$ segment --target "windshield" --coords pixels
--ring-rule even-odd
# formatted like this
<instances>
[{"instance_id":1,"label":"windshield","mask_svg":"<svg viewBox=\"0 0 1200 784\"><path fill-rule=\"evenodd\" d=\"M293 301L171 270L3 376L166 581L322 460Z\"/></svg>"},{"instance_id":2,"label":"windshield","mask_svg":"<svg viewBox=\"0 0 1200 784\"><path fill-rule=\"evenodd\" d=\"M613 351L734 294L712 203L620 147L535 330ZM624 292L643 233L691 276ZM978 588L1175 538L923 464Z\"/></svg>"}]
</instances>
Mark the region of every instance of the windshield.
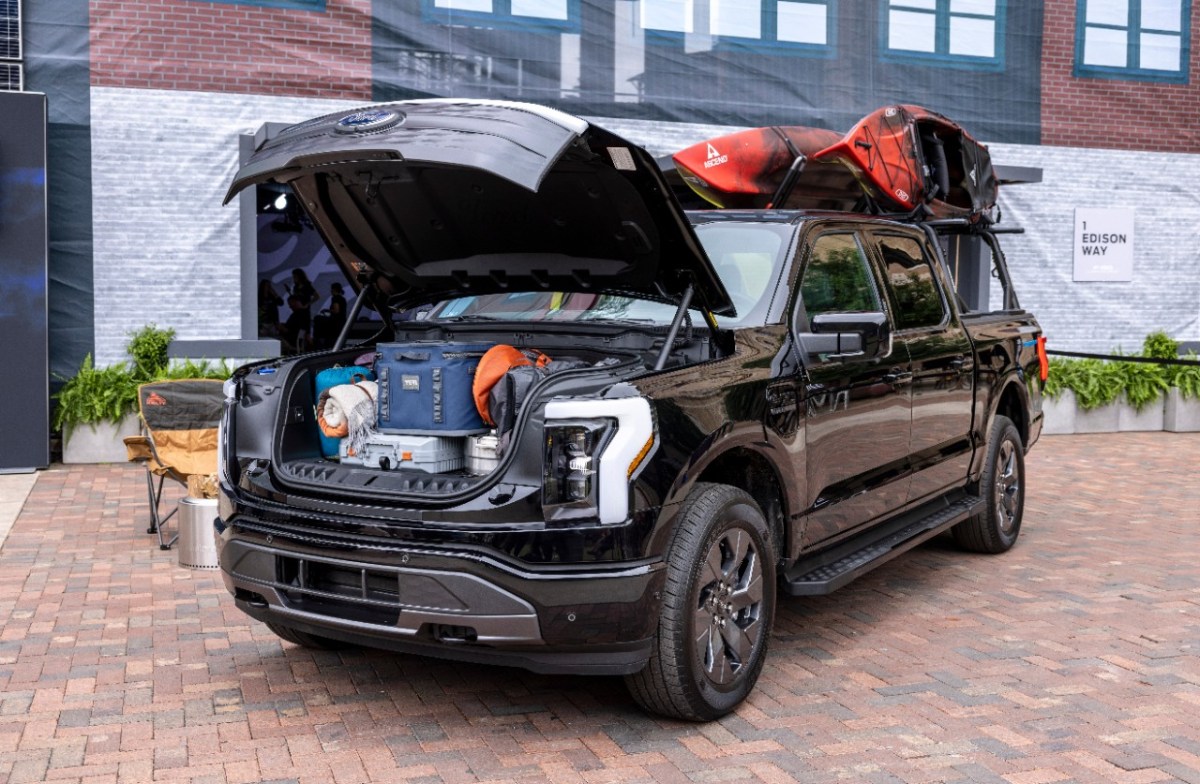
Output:
<instances>
[{"instance_id":1,"label":"windshield","mask_svg":"<svg viewBox=\"0 0 1200 784\"><path fill-rule=\"evenodd\" d=\"M696 225L696 233L737 309L736 317L717 317L721 327L759 326L765 322L793 227L785 224L741 223L721 221ZM677 308L672 304L620 295L589 292L540 292L511 292L463 297L436 303L424 318L438 320L554 321L629 321L652 324L670 324ZM698 321L702 318L694 309L693 318Z\"/></svg>"}]
</instances>

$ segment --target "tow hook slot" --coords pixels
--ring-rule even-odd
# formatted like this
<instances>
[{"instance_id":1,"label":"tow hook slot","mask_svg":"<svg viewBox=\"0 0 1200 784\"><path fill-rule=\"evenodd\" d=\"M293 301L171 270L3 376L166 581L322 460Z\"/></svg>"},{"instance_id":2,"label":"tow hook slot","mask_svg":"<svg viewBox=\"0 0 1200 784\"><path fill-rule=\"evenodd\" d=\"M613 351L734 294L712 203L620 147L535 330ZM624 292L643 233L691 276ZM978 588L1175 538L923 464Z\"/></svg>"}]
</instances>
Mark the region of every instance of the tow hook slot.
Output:
<instances>
[{"instance_id":1,"label":"tow hook slot","mask_svg":"<svg viewBox=\"0 0 1200 784\"><path fill-rule=\"evenodd\" d=\"M434 636L439 642L455 644L476 642L478 638L476 630L472 627L466 626L442 624L436 624L434 628Z\"/></svg>"}]
</instances>

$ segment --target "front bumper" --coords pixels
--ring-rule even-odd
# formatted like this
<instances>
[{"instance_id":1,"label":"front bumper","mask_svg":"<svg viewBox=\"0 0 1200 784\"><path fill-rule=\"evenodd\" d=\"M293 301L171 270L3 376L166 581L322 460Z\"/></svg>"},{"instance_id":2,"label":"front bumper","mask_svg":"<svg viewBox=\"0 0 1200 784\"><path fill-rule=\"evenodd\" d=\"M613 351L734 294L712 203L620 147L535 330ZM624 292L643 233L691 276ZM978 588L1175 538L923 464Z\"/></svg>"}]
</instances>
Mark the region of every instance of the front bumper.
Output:
<instances>
[{"instance_id":1,"label":"front bumper","mask_svg":"<svg viewBox=\"0 0 1200 784\"><path fill-rule=\"evenodd\" d=\"M484 548L452 548L365 540L240 517L231 526L218 521L217 543L222 577L240 609L254 618L361 645L451 659L512 665L542 673L628 674L640 670L648 659L659 612L665 569L661 561L603 564L530 566Z\"/></svg>"}]
</instances>

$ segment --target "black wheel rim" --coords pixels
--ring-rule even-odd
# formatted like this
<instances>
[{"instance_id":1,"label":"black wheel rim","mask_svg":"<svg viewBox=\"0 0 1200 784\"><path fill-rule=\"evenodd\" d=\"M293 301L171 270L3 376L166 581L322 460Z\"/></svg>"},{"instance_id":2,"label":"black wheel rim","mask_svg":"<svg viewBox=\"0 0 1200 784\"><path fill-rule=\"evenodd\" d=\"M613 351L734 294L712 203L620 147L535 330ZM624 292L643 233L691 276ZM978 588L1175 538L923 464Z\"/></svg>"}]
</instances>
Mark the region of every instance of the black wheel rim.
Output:
<instances>
[{"instance_id":1,"label":"black wheel rim","mask_svg":"<svg viewBox=\"0 0 1200 784\"><path fill-rule=\"evenodd\" d=\"M717 686L729 686L749 667L758 648L762 630L762 615L764 596L763 568L759 551L749 533L742 528L734 528L720 535L708 549L699 578L701 585L694 617L694 652L708 679Z\"/></svg>"},{"instance_id":2,"label":"black wheel rim","mask_svg":"<svg viewBox=\"0 0 1200 784\"><path fill-rule=\"evenodd\" d=\"M1019 522L1022 489L1021 484L1020 467L1016 447L1011 440L1005 440L1000 446L996 459L995 492L996 514L1000 532L1007 537L1014 533Z\"/></svg>"}]
</instances>

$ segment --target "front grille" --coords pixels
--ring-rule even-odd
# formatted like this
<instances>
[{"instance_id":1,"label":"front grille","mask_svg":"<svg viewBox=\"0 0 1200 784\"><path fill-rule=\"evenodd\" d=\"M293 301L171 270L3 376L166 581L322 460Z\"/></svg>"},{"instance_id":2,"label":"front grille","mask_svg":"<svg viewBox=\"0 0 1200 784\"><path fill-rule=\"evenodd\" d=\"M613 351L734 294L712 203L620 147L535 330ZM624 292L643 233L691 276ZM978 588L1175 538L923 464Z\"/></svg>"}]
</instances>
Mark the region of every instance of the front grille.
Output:
<instances>
[{"instance_id":1,"label":"front grille","mask_svg":"<svg viewBox=\"0 0 1200 784\"><path fill-rule=\"evenodd\" d=\"M398 574L394 572L355 567L315 559L276 555L276 586L288 606L297 610L367 623L391 626L397 625L400 613L400 592Z\"/></svg>"}]
</instances>

